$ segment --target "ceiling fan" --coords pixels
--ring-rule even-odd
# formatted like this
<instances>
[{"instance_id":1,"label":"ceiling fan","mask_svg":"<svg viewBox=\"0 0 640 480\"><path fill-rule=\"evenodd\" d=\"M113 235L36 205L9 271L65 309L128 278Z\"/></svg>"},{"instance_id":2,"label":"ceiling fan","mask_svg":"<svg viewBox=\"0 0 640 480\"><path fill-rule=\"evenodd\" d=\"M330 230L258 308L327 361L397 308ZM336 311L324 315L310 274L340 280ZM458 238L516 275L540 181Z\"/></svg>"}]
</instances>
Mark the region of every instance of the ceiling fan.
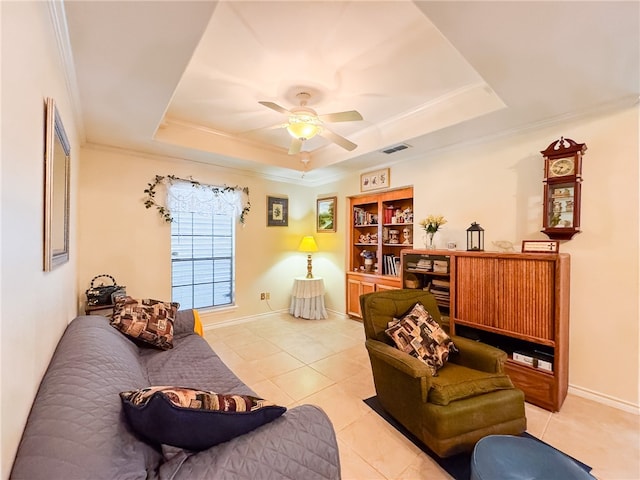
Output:
<instances>
[{"instance_id":1,"label":"ceiling fan","mask_svg":"<svg viewBox=\"0 0 640 480\"><path fill-rule=\"evenodd\" d=\"M358 145L328 129L324 124L326 122L339 122L363 120L362 115L355 110L319 115L312 109L306 106L311 96L308 92L301 92L296 95L300 103L300 106L288 110L272 102L264 101L258 102L262 105L283 114L288 115L288 122L275 128L286 128L292 139L288 154L292 155L299 153L302 147L303 142L317 135L319 135L349 151L354 150Z\"/></svg>"}]
</instances>

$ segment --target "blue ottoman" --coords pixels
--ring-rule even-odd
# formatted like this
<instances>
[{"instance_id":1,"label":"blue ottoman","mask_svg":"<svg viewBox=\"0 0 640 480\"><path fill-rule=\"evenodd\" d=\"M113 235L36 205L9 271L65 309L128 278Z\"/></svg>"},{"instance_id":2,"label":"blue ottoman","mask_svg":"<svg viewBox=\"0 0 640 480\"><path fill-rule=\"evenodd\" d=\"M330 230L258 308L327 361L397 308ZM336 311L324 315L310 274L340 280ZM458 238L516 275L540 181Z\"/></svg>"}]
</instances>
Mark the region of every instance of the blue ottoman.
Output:
<instances>
[{"instance_id":1,"label":"blue ottoman","mask_svg":"<svg viewBox=\"0 0 640 480\"><path fill-rule=\"evenodd\" d=\"M479 440L475 446L471 459L471 480L587 480L596 480L593 476L580 466L568 456L544 443L531 438L506 435L490 435Z\"/></svg>"}]
</instances>

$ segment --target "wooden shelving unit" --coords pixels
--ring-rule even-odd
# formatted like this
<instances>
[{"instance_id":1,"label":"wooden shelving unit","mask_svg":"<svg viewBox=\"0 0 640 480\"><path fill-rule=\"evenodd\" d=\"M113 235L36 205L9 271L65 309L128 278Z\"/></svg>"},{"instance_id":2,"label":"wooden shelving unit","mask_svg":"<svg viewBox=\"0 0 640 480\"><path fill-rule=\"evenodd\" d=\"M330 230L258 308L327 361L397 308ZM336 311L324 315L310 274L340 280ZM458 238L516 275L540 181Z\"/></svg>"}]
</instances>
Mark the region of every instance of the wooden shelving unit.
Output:
<instances>
[{"instance_id":1,"label":"wooden shelving unit","mask_svg":"<svg viewBox=\"0 0 640 480\"><path fill-rule=\"evenodd\" d=\"M409 253L403 249L402 259L403 283L404 288L411 288L422 289L431 292L436 298L441 314L449 316L451 291L450 282L450 256L447 251L423 250Z\"/></svg>"},{"instance_id":2,"label":"wooden shelving unit","mask_svg":"<svg viewBox=\"0 0 640 480\"><path fill-rule=\"evenodd\" d=\"M434 277L434 272L422 272L410 266L419 258L449 257L450 291L449 302L450 328L452 333L493 345L506 351L510 355L505 368L513 382L524 391L527 401L552 411L559 411L568 391L569 302L570 258L568 254L530 254L450 251L402 250L403 283L405 288L411 288L411 279L418 277L416 288L424 288Z\"/></svg>"},{"instance_id":3,"label":"wooden shelving unit","mask_svg":"<svg viewBox=\"0 0 640 480\"><path fill-rule=\"evenodd\" d=\"M400 252L404 248L412 246L413 234L413 186L349 197L351 215L348 226L350 242L347 276L347 314L352 317L361 318L359 299L360 295L379 290L401 288ZM374 256L373 263L365 262L364 251ZM404 229L408 229L408 237L404 235ZM404 243L407 238L410 243Z\"/></svg>"}]
</instances>

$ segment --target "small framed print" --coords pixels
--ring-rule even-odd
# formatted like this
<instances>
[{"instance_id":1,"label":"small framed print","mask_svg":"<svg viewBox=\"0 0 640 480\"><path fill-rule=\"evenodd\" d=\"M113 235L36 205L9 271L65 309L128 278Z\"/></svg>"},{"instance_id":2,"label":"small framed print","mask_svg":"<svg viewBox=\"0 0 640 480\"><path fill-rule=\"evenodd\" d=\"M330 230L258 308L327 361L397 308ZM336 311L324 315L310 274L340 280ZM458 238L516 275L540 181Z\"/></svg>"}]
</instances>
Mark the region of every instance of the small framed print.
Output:
<instances>
[{"instance_id":1,"label":"small framed print","mask_svg":"<svg viewBox=\"0 0 640 480\"><path fill-rule=\"evenodd\" d=\"M362 174L360 179L362 192L367 191L384 188L388 188L390 185L390 169L386 168Z\"/></svg>"},{"instance_id":2,"label":"small framed print","mask_svg":"<svg viewBox=\"0 0 640 480\"><path fill-rule=\"evenodd\" d=\"M559 253L559 241L551 240L524 240L522 243L522 253Z\"/></svg>"},{"instance_id":3,"label":"small framed print","mask_svg":"<svg viewBox=\"0 0 640 480\"><path fill-rule=\"evenodd\" d=\"M288 198L267 196L267 226L288 226Z\"/></svg>"},{"instance_id":4,"label":"small framed print","mask_svg":"<svg viewBox=\"0 0 640 480\"><path fill-rule=\"evenodd\" d=\"M317 211L316 215L317 219L317 232L336 232L336 215L337 197L333 197L321 198L317 199Z\"/></svg>"}]
</instances>

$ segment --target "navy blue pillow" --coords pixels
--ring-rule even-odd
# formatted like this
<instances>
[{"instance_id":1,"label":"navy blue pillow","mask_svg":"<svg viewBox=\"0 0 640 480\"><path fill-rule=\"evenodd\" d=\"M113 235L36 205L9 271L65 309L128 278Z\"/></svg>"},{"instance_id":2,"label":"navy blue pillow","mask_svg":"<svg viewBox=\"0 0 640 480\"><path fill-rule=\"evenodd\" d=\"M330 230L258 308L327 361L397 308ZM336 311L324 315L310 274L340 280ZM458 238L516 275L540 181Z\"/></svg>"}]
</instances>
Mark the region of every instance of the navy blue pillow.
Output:
<instances>
[{"instance_id":1,"label":"navy blue pillow","mask_svg":"<svg viewBox=\"0 0 640 480\"><path fill-rule=\"evenodd\" d=\"M149 387L149 388L120 393L126 418L133 430L151 443L164 444L195 451L203 450L249 432L279 417L286 411L285 407L275 405L260 398L244 395L222 394L180 387Z\"/></svg>"}]
</instances>

